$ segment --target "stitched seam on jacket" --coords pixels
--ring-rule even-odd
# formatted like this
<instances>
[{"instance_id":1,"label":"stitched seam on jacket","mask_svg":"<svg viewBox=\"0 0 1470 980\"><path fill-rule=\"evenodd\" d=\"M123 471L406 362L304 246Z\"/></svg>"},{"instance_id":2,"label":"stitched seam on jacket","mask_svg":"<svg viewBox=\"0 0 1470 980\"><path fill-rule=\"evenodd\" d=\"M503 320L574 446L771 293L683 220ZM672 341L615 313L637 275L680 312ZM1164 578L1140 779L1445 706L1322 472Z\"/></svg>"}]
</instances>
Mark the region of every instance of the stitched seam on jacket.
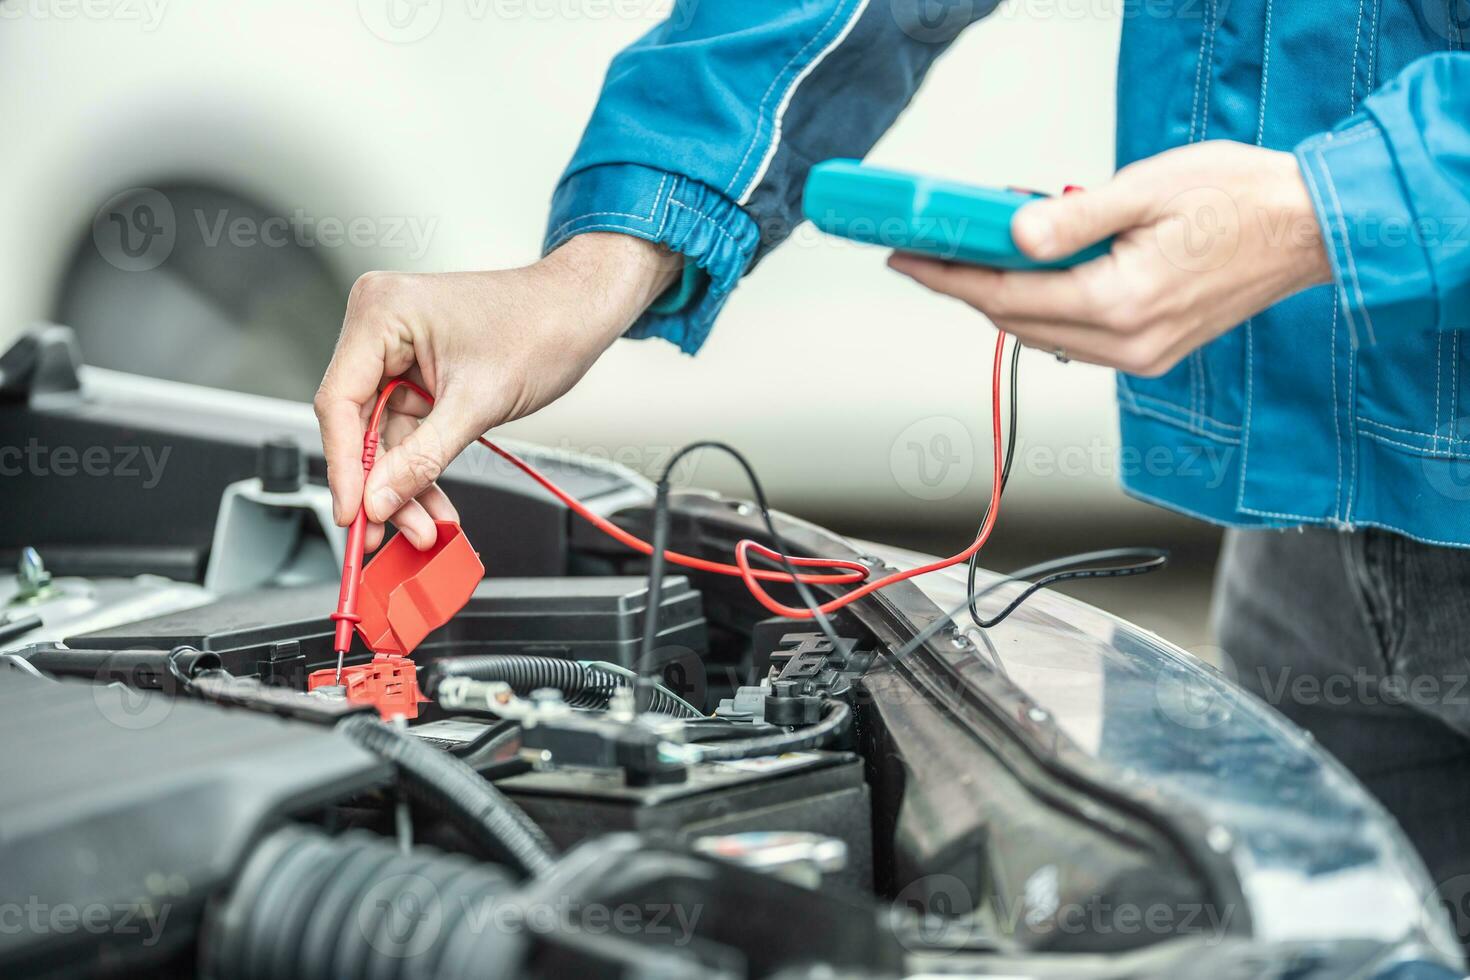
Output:
<instances>
[{"instance_id":1,"label":"stitched seam on jacket","mask_svg":"<svg viewBox=\"0 0 1470 980\"><path fill-rule=\"evenodd\" d=\"M1123 410L1138 415L1154 419L1174 427L1182 429L1196 435L1227 445L1240 445L1240 440L1204 430L1193 426L1178 418L1169 416L1146 407L1135 405L1123 405Z\"/></svg>"},{"instance_id":2,"label":"stitched seam on jacket","mask_svg":"<svg viewBox=\"0 0 1470 980\"><path fill-rule=\"evenodd\" d=\"M738 203L743 206L748 203L767 175L779 151L783 134L784 118L802 85L832 53L842 46L866 13L870 0L859 0L853 12L836 36L799 71L786 90L773 115L771 140L767 149L749 182L740 195Z\"/></svg>"},{"instance_id":3,"label":"stitched seam on jacket","mask_svg":"<svg viewBox=\"0 0 1470 980\"><path fill-rule=\"evenodd\" d=\"M1338 308L1335 292L1333 290L1330 344L1330 384L1332 393L1334 437L1334 444L1336 459L1336 472L1333 511L1334 518L1342 519L1342 483L1343 467L1339 401L1338 397L1337 350L1336 338L1337 334Z\"/></svg>"},{"instance_id":4,"label":"stitched seam on jacket","mask_svg":"<svg viewBox=\"0 0 1470 980\"><path fill-rule=\"evenodd\" d=\"M1209 25L1209 45L1207 71L1204 87L1200 134L1200 140L1208 140L1208 117L1213 78L1213 56L1216 35L1220 18L1219 5L1219 0L1210 0L1208 7L1210 20Z\"/></svg>"},{"instance_id":5,"label":"stitched seam on jacket","mask_svg":"<svg viewBox=\"0 0 1470 980\"><path fill-rule=\"evenodd\" d=\"M1316 148L1328 140L1326 135L1303 144L1302 151L1306 165L1302 169L1316 210L1327 222L1324 245L1328 250L1329 259L1334 271L1333 293L1335 302L1342 307L1351 337L1356 341L1357 334L1356 325L1346 293L1345 283L1346 277L1339 252L1336 246L1337 235L1320 189L1316 174L1317 168L1311 165L1311 158L1315 157L1325 172L1325 160Z\"/></svg>"},{"instance_id":6,"label":"stitched seam on jacket","mask_svg":"<svg viewBox=\"0 0 1470 980\"><path fill-rule=\"evenodd\" d=\"M1244 423L1242 446L1241 477L1237 492L1236 507L1240 508L1245 506L1244 501L1249 470L1248 468L1251 424L1253 409L1253 317L1244 323L1246 355L1246 389Z\"/></svg>"},{"instance_id":7,"label":"stitched seam on jacket","mask_svg":"<svg viewBox=\"0 0 1470 980\"><path fill-rule=\"evenodd\" d=\"M1334 518L1345 523L1350 522L1348 509L1343 506L1342 489L1344 476L1342 464L1342 434L1337 424L1342 412L1338 405L1338 392L1336 342L1337 318L1339 310L1343 311L1350 334L1356 336L1351 310L1346 304L1346 295L1339 282L1335 281L1331 290L1333 309L1333 330L1331 343L1333 355L1333 368L1334 434L1337 444L1338 471L1334 497ZM1303 147L1303 173L1317 213L1325 215L1326 209L1311 159L1314 155L1321 162L1321 154L1311 148L1327 141L1329 135L1325 134ZM1350 345L1348 362L1348 391L1346 397L1349 435L1348 439L1351 444L1355 438L1351 416L1355 410L1353 403L1353 353ZM1334 280L1340 279L1340 262L1336 248L1329 246L1329 254L1334 270ZM1325 232L1329 244L1334 236L1330 224ZM1370 121L1353 127L1348 132L1370 125ZM1349 446L1350 455L1355 455L1356 448L1355 444ZM1351 500L1350 491L1348 508Z\"/></svg>"},{"instance_id":8,"label":"stitched seam on jacket","mask_svg":"<svg viewBox=\"0 0 1470 980\"><path fill-rule=\"evenodd\" d=\"M1195 142L1199 117L1198 113L1200 100L1201 86L1205 62L1205 52L1209 26L1207 22L1201 25L1199 50L1197 56L1196 78L1191 109L1189 143ZM1205 15L1208 19L1208 4Z\"/></svg>"},{"instance_id":9,"label":"stitched seam on jacket","mask_svg":"<svg viewBox=\"0 0 1470 980\"><path fill-rule=\"evenodd\" d=\"M1349 428L1349 447L1350 451L1349 488L1344 520L1351 525L1353 518L1353 514L1359 471L1359 457L1357 444L1358 430L1356 419L1356 373L1358 354L1356 347L1349 350L1349 369L1348 376L1349 386L1348 399L1350 423Z\"/></svg>"},{"instance_id":10,"label":"stitched seam on jacket","mask_svg":"<svg viewBox=\"0 0 1470 980\"><path fill-rule=\"evenodd\" d=\"M1256 145L1264 145L1264 130L1267 106L1271 45L1270 46L1273 9L1273 0L1267 0L1265 19L1263 50L1263 64L1260 91L1260 102Z\"/></svg>"},{"instance_id":11,"label":"stitched seam on jacket","mask_svg":"<svg viewBox=\"0 0 1470 980\"><path fill-rule=\"evenodd\" d=\"M827 20L821 27L781 69L773 78L757 107L756 124L751 140L735 171L723 191L724 196L729 197L732 189L743 172L745 166L759 142L763 131L766 105L787 72L805 57L808 51L825 33L845 6L846 0L838 0Z\"/></svg>"},{"instance_id":12,"label":"stitched seam on jacket","mask_svg":"<svg viewBox=\"0 0 1470 980\"><path fill-rule=\"evenodd\" d=\"M1184 407L1157 397L1136 392L1128 387L1120 398L1135 404L1146 404L1161 414L1170 415L1181 422L1187 421L1190 415ZM1240 426L1220 421L1207 415L1201 415L1195 421L1202 427L1208 424L1232 433L1238 433L1242 430Z\"/></svg>"},{"instance_id":13,"label":"stitched seam on jacket","mask_svg":"<svg viewBox=\"0 0 1470 980\"><path fill-rule=\"evenodd\" d=\"M1435 403L1433 420L1435 428L1434 444L1437 448L1439 438L1438 433L1441 426L1440 402L1441 386L1441 380L1444 372L1443 355L1443 335L1442 331L1436 331L1436 353L1435 364L1436 370Z\"/></svg>"},{"instance_id":14,"label":"stitched seam on jacket","mask_svg":"<svg viewBox=\"0 0 1470 980\"><path fill-rule=\"evenodd\" d=\"M1323 173L1341 234L1342 247L1347 261L1347 271L1352 283L1358 306L1364 319L1367 337L1371 343L1375 333L1358 276L1355 259L1343 209L1330 172L1327 168L1323 152L1319 149L1314 151L1322 165Z\"/></svg>"},{"instance_id":15,"label":"stitched seam on jacket","mask_svg":"<svg viewBox=\"0 0 1470 980\"><path fill-rule=\"evenodd\" d=\"M1320 516L1305 515L1288 512L1280 512L1242 506L1239 511L1247 515L1298 521L1313 524L1321 524L1326 520Z\"/></svg>"},{"instance_id":16,"label":"stitched seam on jacket","mask_svg":"<svg viewBox=\"0 0 1470 980\"><path fill-rule=\"evenodd\" d=\"M1420 455L1443 460L1463 460L1470 457L1470 439L1459 439L1453 442L1443 438L1439 442L1445 445L1444 449L1438 446L1429 432L1413 432L1407 429L1396 429L1364 416L1358 416L1358 423L1372 429L1384 429L1424 441L1418 445L1393 438L1380 432L1363 432L1369 438L1412 451Z\"/></svg>"},{"instance_id":17,"label":"stitched seam on jacket","mask_svg":"<svg viewBox=\"0 0 1470 980\"><path fill-rule=\"evenodd\" d=\"M1368 57L1367 80L1365 88L1365 97L1373 92L1376 86L1376 59L1378 31L1382 8L1381 0L1374 0L1372 15L1372 22L1369 43ZM1451 0L1452 3L1458 0Z\"/></svg>"},{"instance_id":18,"label":"stitched seam on jacket","mask_svg":"<svg viewBox=\"0 0 1470 980\"><path fill-rule=\"evenodd\" d=\"M1359 0L1359 5L1355 28L1353 56L1350 68L1349 107L1349 115L1355 114L1356 110L1357 75L1364 4L1363 0Z\"/></svg>"},{"instance_id":19,"label":"stitched seam on jacket","mask_svg":"<svg viewBox=\"0 0 1470 980\"><path fill-rule=\"evenodd\" d=\"M664 174L655 192L652 204L647 215L642 215L613 211L590 212L578 215L568 220L547 235L548 240L555 239L564 231L572 225L578 222L589 218L610 217L623 217L644 222L651 222L657 212L661 196L669 178L669 174Z\"/></svg>"},{"instance_id":20,"label":"stitched seam on jacket","mask_svg":"<svg viewBox=\"0 0 1470 980\"><path fill-rule=\"evenodd\" d=\"M740 242L723 227L714 217L699 209L675 199L671 198L669 202L672 208L677 208L689 212L708 223L711 229L728 241L738 249L743 252Z\"/></svg>"},{"instance_id":21,"label":"stitched seam on jacket","mask_svg":"<svg viewBox=\"0 0 1470 980\"><path fill-rule=\"evenodd\" d=\"M1413 533L1403 528L1383 522L1369 521L1363 521L1356 526L1362 528L1377 528L1401 535L1409 539L1426 544L1464 549L1467 547L1467 542L1433 538Z\"/></svg>"}]
</instances>

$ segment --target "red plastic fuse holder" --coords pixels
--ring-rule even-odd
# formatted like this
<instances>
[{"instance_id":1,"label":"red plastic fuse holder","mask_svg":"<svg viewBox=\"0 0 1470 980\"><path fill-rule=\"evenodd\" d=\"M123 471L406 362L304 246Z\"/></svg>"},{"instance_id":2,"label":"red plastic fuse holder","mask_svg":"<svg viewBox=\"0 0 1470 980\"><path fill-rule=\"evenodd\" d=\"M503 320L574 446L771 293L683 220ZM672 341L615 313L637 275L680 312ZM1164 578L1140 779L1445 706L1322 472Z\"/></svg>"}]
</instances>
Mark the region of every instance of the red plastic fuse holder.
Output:
<instances>
[{"instance_id":1,"label":"red plastic fuse holder","mask_svg":"<svg viewBox=\"0 0 1470 980\"><path fill-rule=\"evenodd\" d=\"M370 663L343 668L342 684L346 689L347 700L353 704L373 704L384 721L400 715L408 719L418 718L418 704L429 701L418 688L415 662L405 657L389 654L375 656ZM335 685L336 671L333 667L312 672L308 678L308 690Z\"/></svg>"},{"instance_id":2,"label":"red plastic fuse holder","mask_svg":"<svg viewBox=\"0 0 1470 980\"><path fill-rule=\"evenodd\" d=\"M441 626L466 605L484 574L484 567L457 523L438 521L438 541L428 551L419 551L401 534L395 535L362 571L355 630L374 654L410 655L429 633Z\"/></svg>"}]
</instances>

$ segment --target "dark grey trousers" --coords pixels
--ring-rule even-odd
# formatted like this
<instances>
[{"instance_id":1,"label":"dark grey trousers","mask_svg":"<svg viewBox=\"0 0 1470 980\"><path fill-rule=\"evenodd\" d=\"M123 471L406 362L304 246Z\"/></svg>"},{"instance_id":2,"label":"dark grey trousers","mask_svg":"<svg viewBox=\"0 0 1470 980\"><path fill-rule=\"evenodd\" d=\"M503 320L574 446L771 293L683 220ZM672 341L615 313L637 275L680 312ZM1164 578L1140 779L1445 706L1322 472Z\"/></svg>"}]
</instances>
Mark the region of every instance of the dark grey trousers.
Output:
<instances>
[{"instance_id":1,"label":"dark grey trousers","mask_svg":"<svg viewBox=\"0 0 1470 980\"><path fill-rule=\"evenodd\" d=\"M1470 873L1470 551L1425 545L1388 532L1311 529L1300 531L1241 531L1228 533L1216 586L1213 628L1236 679L1307 730L1362 781L1400 822L1445 896L1457 905L1463 900ZM1461 941L1470 940L1470 909L1456 909Z\"/></svg>"}]
</instances>

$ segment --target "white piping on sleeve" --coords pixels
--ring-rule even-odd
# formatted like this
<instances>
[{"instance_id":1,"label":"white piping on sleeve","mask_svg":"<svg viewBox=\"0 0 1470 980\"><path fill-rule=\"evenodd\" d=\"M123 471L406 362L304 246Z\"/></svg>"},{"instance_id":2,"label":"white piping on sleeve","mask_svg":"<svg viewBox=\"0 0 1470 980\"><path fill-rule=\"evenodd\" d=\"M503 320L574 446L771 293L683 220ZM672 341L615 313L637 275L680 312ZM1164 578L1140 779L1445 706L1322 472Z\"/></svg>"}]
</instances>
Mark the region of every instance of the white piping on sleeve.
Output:
<instances>
[{"instance_id":1,"label":"white piping on sleeve","mask_svg":"<svg viewBox=\"0 0 1470 980\"><path fill-rule=\"evenodd\" d=\"M860 0L853 13L835 39L825 48L797 75L784 95L775 115L772 141L759 167L742 193L737 203L742 207L748 204L750 198L767 173L780 147L784 116L802 82L834 51L849 37L868 7L870 0Z\"/></svg>"}]
</instances>

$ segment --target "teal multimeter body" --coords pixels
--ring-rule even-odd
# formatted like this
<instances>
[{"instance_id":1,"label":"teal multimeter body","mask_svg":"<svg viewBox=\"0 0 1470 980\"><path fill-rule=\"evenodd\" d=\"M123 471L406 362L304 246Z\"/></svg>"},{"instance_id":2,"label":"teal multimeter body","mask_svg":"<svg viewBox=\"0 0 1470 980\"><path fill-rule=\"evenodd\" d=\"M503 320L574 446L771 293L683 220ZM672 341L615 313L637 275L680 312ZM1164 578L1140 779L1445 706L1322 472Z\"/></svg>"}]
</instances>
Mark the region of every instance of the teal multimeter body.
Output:
<instances>
[{"instance_id":1,"label":"teal multimeter body","mask_svg":"<svg viewBox=\"0 0 1470 980\"><path fill-rule=\"evenodd\" d=\"M920 253L946 260L1005 269L1052 269L1069 267L1107 254L1112 240L1104 240L1064 259L1038 263L1021 252L1011 236L1011 217L1024 205L1046 195L1035 192L981 187L868 166L856 160L837 159L818 164L810 173L805 186L803 207L806 217L825 233L901 251Z\"/></svg>"}]
</instances>

